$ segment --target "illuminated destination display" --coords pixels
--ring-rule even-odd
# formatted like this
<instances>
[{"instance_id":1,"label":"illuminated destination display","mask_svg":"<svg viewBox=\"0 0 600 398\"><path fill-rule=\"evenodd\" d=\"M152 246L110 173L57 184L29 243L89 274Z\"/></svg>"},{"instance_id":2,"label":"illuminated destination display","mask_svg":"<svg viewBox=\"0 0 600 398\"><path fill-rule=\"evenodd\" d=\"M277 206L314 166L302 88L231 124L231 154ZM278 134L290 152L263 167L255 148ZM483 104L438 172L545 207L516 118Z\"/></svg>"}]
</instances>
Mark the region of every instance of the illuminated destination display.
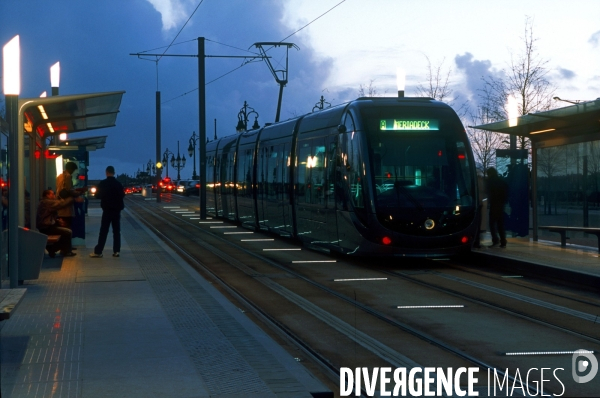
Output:
<instances>
[{"instance_id":1,"label":"illuminated destination display","mask_svg":"<svg viewBox=\"0 0 600 398\"><path fill-rule=\"evenodd\" d=\"M380 122L380 130L401 131L420 130L418 131L438 130L438 120L426 119L415 120L409 119L381 119Z\"/></svg>"}]
</instances>

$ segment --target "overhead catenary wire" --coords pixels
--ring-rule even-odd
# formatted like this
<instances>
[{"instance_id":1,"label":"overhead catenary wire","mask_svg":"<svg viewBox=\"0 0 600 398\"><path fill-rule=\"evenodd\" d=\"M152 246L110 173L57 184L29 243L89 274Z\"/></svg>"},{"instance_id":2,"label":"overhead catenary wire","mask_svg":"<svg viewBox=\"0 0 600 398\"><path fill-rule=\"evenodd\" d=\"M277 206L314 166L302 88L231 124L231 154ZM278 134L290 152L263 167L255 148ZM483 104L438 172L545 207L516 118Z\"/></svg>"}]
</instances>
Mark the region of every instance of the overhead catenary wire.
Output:
<instances>
[{"instance_id":1,"label":"overhead catenary wire","mask_svg":"<svg viewBox=\"0 0 600 398\"><path fill-rule=\"evenodd\" d=\"M341 1L306 24L279 41L280 43L296 34L310 25L330 12L345 2L347 0L341 0ZM238 70L244 66L252 62L257 62L253 60L245 61L239 66L204 84L207 86L212 83ZM229 47L243 51L249 52L256 55L256 54L248 50L246 50L230 45L218 42L213 40L205 39L214 43ZM182 97L199 89L198 87L178 96L172 98L166 101L162 102L163 104L174 100ZM272 47L264 51L266 52L269 51ZM199 7L203 0L202 0L196 9ZM168 50L168 46L164 53Z\"/></svg>"}]
</instances>

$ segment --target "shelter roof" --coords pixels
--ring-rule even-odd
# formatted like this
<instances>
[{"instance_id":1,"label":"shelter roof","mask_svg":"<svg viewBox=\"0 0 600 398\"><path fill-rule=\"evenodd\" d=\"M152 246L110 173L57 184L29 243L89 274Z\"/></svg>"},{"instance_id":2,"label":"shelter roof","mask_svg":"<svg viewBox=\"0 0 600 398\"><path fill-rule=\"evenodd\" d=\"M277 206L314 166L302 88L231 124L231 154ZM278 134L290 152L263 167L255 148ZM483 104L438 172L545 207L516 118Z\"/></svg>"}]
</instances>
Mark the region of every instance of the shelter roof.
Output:
<instances>
[{"instance_id":1,"label":"shelter roof","mask_svg":"<svg viewBox=\"0 0 600 398\"><path fill-rule=\"evenodd\" d=\"M86 151L94 151L98 149L104 149L107 137L108 136L96 136L94 137L90 137L75 139L69 139L65 141L61 141L58 146L53 146L48 149L52 150L62 150L79 149L83 147Z\"/></svg>"},{"instance_id":2,"label":"shelter roof","mask_svg":"<svg viewBox=\"0 0 600 398\"><path fill-rule=\"evenodd\" d=\"M560 137L576 136L594 132L597 133L600 129L600 98L593 101L588 101L575 104L574 105L542 112L532 113L513 119L475 126L473 128L497 132L511 135L528 137L533 140Z\"/></svg>"},{"instance_id":3,"label":"shelter roof","mask_svg":"<svg viewBox=\"0 0 600 398\"><path fill-rule=\"evenodd\" d=\"M24 122L26 131L30 133L35 130L40 136L56 135L62 133L73 133L102 128L116 126L116 119L124 91L111 92L50 97L30 99L20 99L19 102L25 116Z\"/></svg>"}]
</instances>

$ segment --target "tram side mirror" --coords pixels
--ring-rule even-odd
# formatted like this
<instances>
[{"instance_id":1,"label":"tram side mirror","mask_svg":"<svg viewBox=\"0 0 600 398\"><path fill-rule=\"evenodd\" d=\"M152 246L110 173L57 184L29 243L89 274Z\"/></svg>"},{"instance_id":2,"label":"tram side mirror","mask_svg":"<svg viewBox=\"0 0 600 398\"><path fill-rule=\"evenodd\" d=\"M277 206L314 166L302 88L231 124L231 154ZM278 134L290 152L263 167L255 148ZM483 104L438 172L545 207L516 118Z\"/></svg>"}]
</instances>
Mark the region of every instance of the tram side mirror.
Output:
<instances>
[{"instance_id":1,"label":"tram side mirror","mask_svg":"<svg viewBox=\"0 0 600 398\"><path fill-rule=\"evenodd\" d=\"M337 129L338 131L338 133L342 134L347 132L347 130L345 125L338 125Z\"/></svg>"}]
</instances>

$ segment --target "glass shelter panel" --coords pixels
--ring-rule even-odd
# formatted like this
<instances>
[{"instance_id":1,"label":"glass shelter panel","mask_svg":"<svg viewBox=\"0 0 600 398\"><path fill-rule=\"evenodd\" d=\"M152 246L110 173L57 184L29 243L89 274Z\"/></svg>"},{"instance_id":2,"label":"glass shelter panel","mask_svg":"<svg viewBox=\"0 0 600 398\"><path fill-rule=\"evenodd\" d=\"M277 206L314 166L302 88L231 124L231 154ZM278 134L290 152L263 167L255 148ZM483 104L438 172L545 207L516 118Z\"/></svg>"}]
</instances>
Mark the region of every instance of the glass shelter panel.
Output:
<instances>
[{"instance_id":1,"label":"glass shelter panel","mask_svg":"<svg viewBox=\"0 0 600 398\"><path fill-rule=\"evenodd\" d=\"M600 141L583 142L560 146L537 148L537 184L538 226L600 227ZM597 246L597 236L577 232L569 232L569 243L590 246ZM539 230L538 235L540 240L547 240L560 241L559 235L548 231Z\"/></svg>"}]
</instances>

